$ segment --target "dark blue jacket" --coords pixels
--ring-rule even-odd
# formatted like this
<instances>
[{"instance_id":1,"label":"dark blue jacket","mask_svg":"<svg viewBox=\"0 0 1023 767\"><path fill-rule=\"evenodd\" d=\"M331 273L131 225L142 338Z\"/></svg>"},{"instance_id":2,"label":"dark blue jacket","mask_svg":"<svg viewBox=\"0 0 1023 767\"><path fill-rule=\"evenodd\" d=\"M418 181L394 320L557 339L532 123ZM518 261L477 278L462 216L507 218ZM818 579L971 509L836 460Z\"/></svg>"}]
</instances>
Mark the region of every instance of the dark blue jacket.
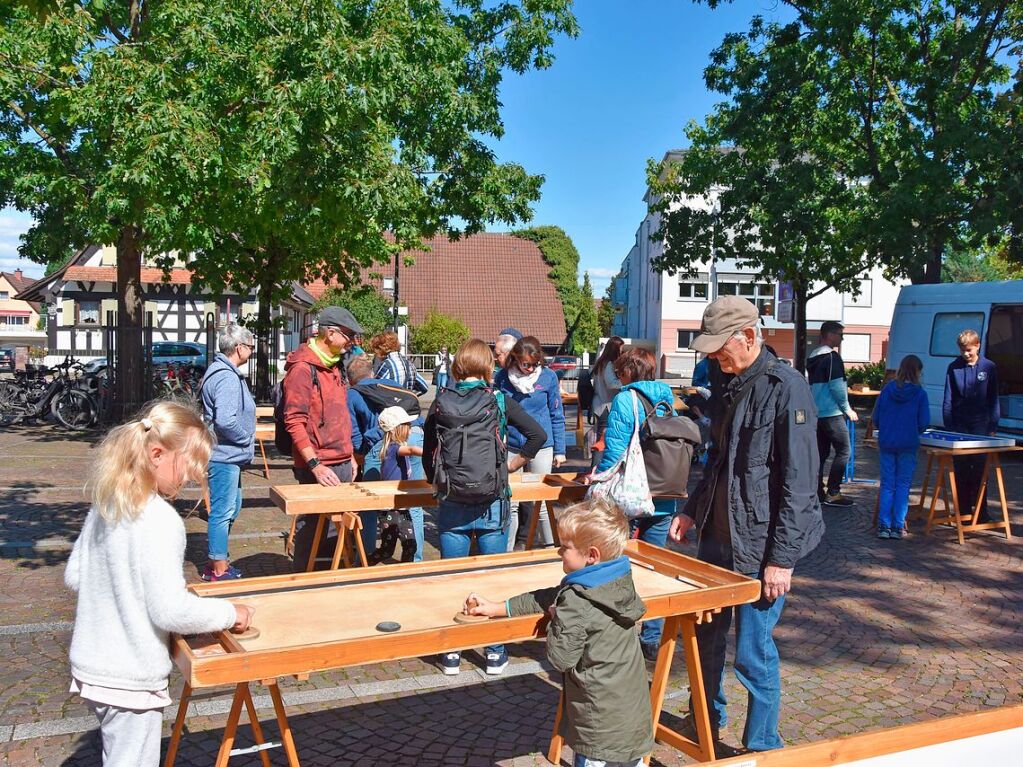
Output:
<instances>
[{"instance_id":1,"label":"dark blue jacket","mask_svg":"<svg viewBox=\"0 0 1023 767\"><path fill-rule=\"evenodd\" d=\"M513 386L506 370L500 370L494 377L494 388L504 392L505 396L516 401L544 430L547 436L543 448L552 447L554 455L566 455L566 445L564 413L560 393L560 383L555 373L545 366L538 379L532 394L523 394ZM526 442L525 437L509 423L507 444L510 451L520 453Z\"/></svg>"},{"instance_id":2,"label":"dark blue jacket","mask_svg":"<svg viewBox=\"0 0 1023 767\"><path fill-rule=\"evenodd\" d=\"M348 407L351 418L352 428L352 440L353 450L360 455L365 455L383 438L383 434L378 425L378 412L374 411L353 384L348 390ZM358 384L382 384L393 387L396 383L392 379L373 378L361 379ZM423 420L421 416L412 423L416 426L422 426Z\"/></svg>"},{"instance_id":3,"label":"dark blue jacket","mask_svg":"<svg viewBox=\"0 0 1023 767\"><path fill-rule=\"evenodd\" d=\"M997 431L1000 414L996 365L982 355L974 366L967 365L961 357L950 363L947 370L942 411L944 427L954 431L978 434L987 434Z\"/></svg>"},{"instance_id":4,"label":"dark blue jacket","mask_svg":"<svg viewBox=\"0 0 1023 767\"><path fill-rule=\"evenodd\" d=\"M920 445L919 436L929 425L929 404L927 395L923 388L907 381L901 386L894 380L886 384L879 395L872 419L873 425L878 431L878 444L881 449L893 451L916 450Z\"/></svg>"}]
</instances>

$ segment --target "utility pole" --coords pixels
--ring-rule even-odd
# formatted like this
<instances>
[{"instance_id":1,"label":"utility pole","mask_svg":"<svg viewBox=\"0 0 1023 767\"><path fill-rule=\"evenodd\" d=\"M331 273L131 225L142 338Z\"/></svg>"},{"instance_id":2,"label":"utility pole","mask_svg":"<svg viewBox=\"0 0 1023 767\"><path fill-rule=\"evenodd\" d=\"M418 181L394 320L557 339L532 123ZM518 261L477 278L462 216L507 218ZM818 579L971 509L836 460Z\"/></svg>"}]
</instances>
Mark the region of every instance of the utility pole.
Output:
<instances>
[{"instance_id":1,"label":"utility pole","mask_svg":"<svg viewBox=\"0 0 1023 767\"><path fill-rule=\"evenodd\" d=\"M394 258L394 274L393 297L393 329L396 335L399 329L399 279L400 251L396 251Z\"/></svg>"}]
</instances>

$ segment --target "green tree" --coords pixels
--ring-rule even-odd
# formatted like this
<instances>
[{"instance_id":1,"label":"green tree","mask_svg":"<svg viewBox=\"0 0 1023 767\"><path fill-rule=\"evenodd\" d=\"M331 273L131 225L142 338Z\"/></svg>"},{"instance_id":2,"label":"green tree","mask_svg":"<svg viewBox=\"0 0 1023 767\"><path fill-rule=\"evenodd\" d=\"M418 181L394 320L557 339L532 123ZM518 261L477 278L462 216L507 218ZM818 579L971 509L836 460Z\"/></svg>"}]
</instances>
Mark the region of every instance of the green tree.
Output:
<instances>
[{"instance_id":1,"label":"green tree","mask_svg":"<svg viewBox=\"0 0 1023 767\"><path fill-rule=\"evenodd\" d=\"M617 275L611 277L610 283L607 288L598 312L597 316L601 337L607 337L611 336L617 308L615 301L615 288L617 279Z\"/></svg>"},{"instance_id":2,"label":"green tree","mask_svg":"<svg viewBox=\"0 0 1023 767\"><path fill-rule=\"evenodd\" d=\"M849 245L865 240L869 254L887 267L890 275L908 275L915 282L939 282L944 255L974 247L986 238L1000 239L1016 222L1022 222L1019 161L1020 138L1019 128L1008 130L1007 116L1017 111L1003 92L1015 64L1023 30L1021 5L1011 0L960 3L912 0L785 0L797 17L789 24L769 24L757 18L747 33L728 35L713 55L706 75L709 88L729 95L736 120L772 122L793 109L807 109L818 133L813 161L865 192L845 200L855 206L835 213L862 220L850 236ZM797 72L804 98L791 102ZM706 0L714 8L722 0Z\"/></svg>"},{"instance_id":3,"label":"green tree","mask_svg":"<svg viewBox=\"0 0 1023 767\"><path fill-rule=\"evenodd\" d=\"M551 65L553 37L578 31L567 0L492 3L390 0L363 4L300 0L114 2L5 4L0 10L0 203L32 212L36 223L25 242L35 259L64 259L70 247L90 241L116 244L119 301L118 376L123 403L141 399L142 255L190 254L197 284L217 294L227 287L256 286L260 295L259 332L268 332L271 306L283 297L291 280L332 279L346 286L364 265L388 260L395 250L418 246L422 237L478 232L491 222L512 224L528 219L543 180L515 164L498 164L483 139L503 135L498 94L503 75ZM261 354L258 367L263 378L267 360Z\"/></svg>"},{"instance_id":4,"label":"green tree","mask_svg":"<svg viewBox=\"0 0 1023 767\"><path fill-rule=\"evenodd\" d=\"M436 354L441 348L446 346L452 354L463 343L471 337L470 328L460 319L443 313L435 309L430 309L422 325L412 326L411 337L411 346L416 354Z\"/></svg>"},{"instance_id":5,"label":"green tree","mask_svg":"<svg viewBox=\"0 0 1023 767\"><path fill-rule=\"evenodd\" d=\"M514 232L515 236L535 242L540 250L546 262L551 268L548 275L554 284L563 306L566 327L571 327L578 315L579 309L580 292L578 283L579 253L569 235L558 226L538 226Z\"/></svg>"},{"instance_id":6,"label":"green tree","mask_svg":"<svg viewBox=\"0 0 1023 767\"><path fill-rule=\"evenodd\" d=\"M333 286L327 289L315 303L313 309L317 311L328 306L340 306L349 310L362 327L366 338L389 329L393 327L393 313L391 302L371 285L364 285L359 287L346 288L339 286ZM398 317L402 324L404 318Z\"/></svg>"},{"instance_id":7,"label":"green tree","mask_svg":"<svg viewBox=\"0 0 1023 767\"><path fill-rule=\"evenodd\" d=\"M573 353L580 356L586 351L595 352L600 339L600 331L593 292L588 272L584 272L583 284L580 290L578 315L573 325Z\"/></svg>"}]
</instances>

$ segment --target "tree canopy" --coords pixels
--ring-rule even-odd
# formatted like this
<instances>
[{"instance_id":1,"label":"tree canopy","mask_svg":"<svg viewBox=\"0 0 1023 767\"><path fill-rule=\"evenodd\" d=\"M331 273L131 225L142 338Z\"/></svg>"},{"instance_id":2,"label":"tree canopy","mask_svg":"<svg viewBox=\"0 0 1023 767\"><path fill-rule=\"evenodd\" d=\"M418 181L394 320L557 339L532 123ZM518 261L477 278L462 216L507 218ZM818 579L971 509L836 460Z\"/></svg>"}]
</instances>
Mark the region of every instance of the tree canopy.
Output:
<instances>
[{"instance_id":1,"label":"tree canopy","mask_svg":"<svg viewBox=\"0 0 1023 767\"><path fill-rule=\"evenodd\" d=\"M548 276L554 284L563 306L566 327L571 327L577 317L579 309L580 291L578 281L579 253L569 235L559 226L546 225L533 227L514 232L515 236L535 242L540 250L546 262L551 268Z\"/></svg>"},{"instance_id":2,"label":"tree canopy","mask_svg":"<svg viewBox=\"0 0 1023 767\"><path fill-rule=\"evenodd\" d=\"M393 325L393 311L390 301L370 284L356 287L331 286L314 303L313 310L318 311L328 306L340 306L349 310L362 327L366 339L378 333L391 329ZM399 321L403 321L403 317L399 316Z\"/></svg>"},{"instance_id":3,"label":"tree canopy","mask_svg":"<svg viewBox=\"0 0 1023 767\"><path fill-rule=\"evenodd\" d=\"M617 275L611 277L611 281L606 290L597 315L600 332L602 337L610 337L612 332L617 308L615 298Z\"/></svg>"},{"instance_id":4,"label":"tree canopy","mask_svg":"<svg viewBox=\"0 0 1023 767\"><path fill-rule=\"evenodd\" d=\"M142 296L139 272L141 257L188 253L197 283L216 293L228 286L258 286L266 325L270 303L282 296L290 280L322 278L348 284L361 266L387 260L395 250L417 247L424 236L478 232L492 221L512 224L528 219L543 180L515 163L498 163L483 139L503 135L498 89L505 74L550 66L554 37L578 33L568 0L479 3L474 0L378 0L368 3L291 0L170 0L114 3L82 1L5 5L0 10L0 203L31 212L35 222L22 247L23 254L42 261L64 260L71 248L88 242L115 243L118 255L119 324L126 329L118 341L120 382L140 381ZM125 390L129 402L139 393Z\"/></svg>"},{"instance_id":5,"label":"tree canopy","mask_svg":"<svg viewBox=\"0 0 1023 767\"><path fill-rule=\"evenodd\" d=\"M595 352L600 338L600 328L598 323L596 307L590 279L588 272L584 272L584 279L579 294L577 315L572 328L573 354L580 355L587 351Z\"/></svg>"}]
</instances>

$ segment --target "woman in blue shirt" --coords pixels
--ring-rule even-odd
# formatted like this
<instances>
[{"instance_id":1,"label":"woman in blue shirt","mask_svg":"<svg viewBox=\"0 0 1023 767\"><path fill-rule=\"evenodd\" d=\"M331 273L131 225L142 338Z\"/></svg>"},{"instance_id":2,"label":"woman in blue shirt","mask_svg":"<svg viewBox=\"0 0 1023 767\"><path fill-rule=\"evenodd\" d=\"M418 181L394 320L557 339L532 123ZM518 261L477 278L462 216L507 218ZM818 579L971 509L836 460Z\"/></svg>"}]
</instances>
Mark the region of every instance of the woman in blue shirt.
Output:
<instances>
[{"instance_id":1,"label":"woman in blue shirt","mask_svg":"<svg viewBox=\"0 0 1023 767\"><path fill-rule=\"evenodd\" d=\"M559 381L555 373L543 365L544 356L540 341L532 336L525 336L517 341L507 356L505 367L495 375L494 387L519 404L544 430L547 436L542 448L535 457L526 463L523 470L530 473L545 474L564 464L566 457L565 423ZM508 551L513 550L517 544L524 547L528 525L537 505L531 502L512 503L511 520L508 541ZM508 434L508 456L510 460L520 453L527 438L510 424ZM538 527L544 546L551 546L554 542L547 510L542 508L538 521Z\"/></svg>"},{"instance_id":2,"label":"woman in blue shirt","mask_svg":"<svg viewBox=\"0 0 1023 767\"><path fill-rule=\"evenodd\" d=\"M674 397L669 385L655 380L656 362L652 353L644 349L629 348L614 362L614 370L623 387L612 401L605 433L605 450L594 472L603 472L615 465L624 455L631 441L635 425L633 410L633 391L639 397L638 414L641 426L647 416L643 401L644 396L660 415L676 415L673 407ZM676 509L676 498L654 498L655 511L653 516L633 519L631 525L634 532L638 532L639 539L657 546L665 545L672 517ZM643 622L640 636L643 653L648 660L656 659L663 626L663 619Z\"/></svg>"}]
</instances>

